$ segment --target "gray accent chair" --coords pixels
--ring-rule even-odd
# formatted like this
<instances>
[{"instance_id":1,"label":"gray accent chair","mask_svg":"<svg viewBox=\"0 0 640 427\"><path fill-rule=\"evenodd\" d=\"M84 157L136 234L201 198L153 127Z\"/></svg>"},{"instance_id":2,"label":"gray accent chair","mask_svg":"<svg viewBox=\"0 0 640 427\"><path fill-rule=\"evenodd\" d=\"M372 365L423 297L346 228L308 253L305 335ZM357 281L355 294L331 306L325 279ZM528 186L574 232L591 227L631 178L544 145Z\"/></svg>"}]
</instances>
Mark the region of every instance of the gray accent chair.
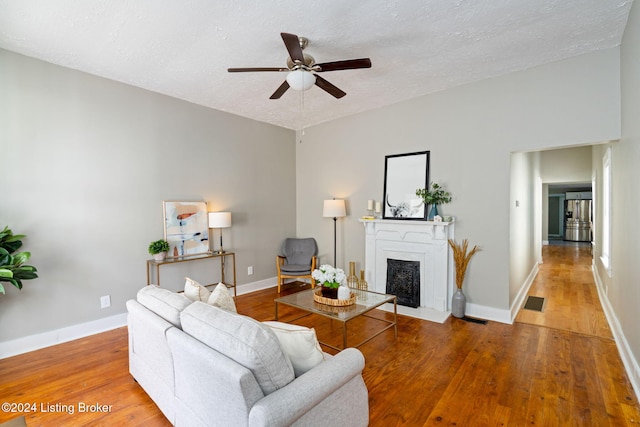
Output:
<instances>
[{"instance_id":1,"label":"gray accent chair","mask_svg":"<svg viewBox=\"0 0 640 427\"><path fill-rule=\"evenodd\" d=\"M276 260L278 284L278 292L279 294L285 279L291 278L298 279L310 279L312 288L315 287L315 281L311 275L312 271L317 267L317 254L318 250L315 238L287 238L283 243L281 251L281 255L277 256Z\"/></svg>"}]
</instances>

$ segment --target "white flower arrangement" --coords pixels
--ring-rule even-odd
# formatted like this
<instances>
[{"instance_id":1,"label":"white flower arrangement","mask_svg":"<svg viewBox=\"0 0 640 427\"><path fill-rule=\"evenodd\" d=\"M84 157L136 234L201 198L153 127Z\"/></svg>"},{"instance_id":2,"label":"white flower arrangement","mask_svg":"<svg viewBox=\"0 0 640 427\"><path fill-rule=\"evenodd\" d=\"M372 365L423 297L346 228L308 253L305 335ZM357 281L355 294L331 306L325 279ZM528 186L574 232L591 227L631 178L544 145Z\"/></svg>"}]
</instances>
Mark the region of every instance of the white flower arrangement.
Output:
<instances>
[{"instance_id":1,"label":"white flower arrangement","mask_svg":"<svg viewBox=\"0 0 640 427\"><path fill-rule=\"evenodd\" d=\"M313 270L312 276L316 281L320 282L322 286L330 288L337 288L346 280L346 276L343 270L339 268L334 268L332 265L324 264L318 269Z\"/></svg>"}]
</instances>

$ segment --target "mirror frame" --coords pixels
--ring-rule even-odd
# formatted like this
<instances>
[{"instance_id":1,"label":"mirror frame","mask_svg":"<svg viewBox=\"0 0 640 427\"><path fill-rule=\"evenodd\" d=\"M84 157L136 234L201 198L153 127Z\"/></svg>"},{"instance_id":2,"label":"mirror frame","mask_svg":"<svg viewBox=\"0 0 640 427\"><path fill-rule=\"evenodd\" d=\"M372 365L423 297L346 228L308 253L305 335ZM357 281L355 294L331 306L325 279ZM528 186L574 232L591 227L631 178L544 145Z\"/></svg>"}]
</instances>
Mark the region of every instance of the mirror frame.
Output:
<instances>
[{"instance_id":1,"label":"mirror frame","mask_svg":"<svg viewBox=\"0 0 640 427\"><path fill-rule=\"evenodd\" d=\"M419 220L426 221L428 212L421 198L415 195L417 189L428 188L430 163L430 150L410 153L385 156L384 192L383 197L383 219L406 220Z\"/></svg>"}]
</instances>

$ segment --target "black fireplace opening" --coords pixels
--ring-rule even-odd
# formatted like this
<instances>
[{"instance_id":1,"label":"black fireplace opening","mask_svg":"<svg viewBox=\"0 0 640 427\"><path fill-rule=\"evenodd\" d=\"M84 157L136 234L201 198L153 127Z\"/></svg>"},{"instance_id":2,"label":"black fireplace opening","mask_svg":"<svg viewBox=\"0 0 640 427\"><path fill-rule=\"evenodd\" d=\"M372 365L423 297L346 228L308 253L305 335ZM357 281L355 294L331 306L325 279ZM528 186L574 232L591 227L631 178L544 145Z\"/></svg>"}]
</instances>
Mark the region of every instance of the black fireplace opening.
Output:
<instances>
[{"instance_id":1,"label":"black fireplace opening","mask_svg":"<svg viewBox=\"0 0 640 427\"><path fill-rule=\"evenodd\" d=\"M420 261L407 261L387 258L387 264L386 294L396 295L398 304L415 308L419 307L420 299Z\"/></svg>"}]
</instances>

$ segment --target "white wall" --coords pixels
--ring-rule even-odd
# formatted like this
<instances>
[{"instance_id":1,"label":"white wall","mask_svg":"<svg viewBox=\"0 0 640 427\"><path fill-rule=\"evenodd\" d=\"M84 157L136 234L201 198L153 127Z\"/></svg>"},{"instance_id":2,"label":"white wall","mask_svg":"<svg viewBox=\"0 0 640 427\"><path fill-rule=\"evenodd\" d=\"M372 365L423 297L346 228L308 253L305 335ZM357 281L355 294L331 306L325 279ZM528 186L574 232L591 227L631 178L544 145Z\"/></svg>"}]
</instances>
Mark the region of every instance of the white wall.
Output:
<instances>
[{"instance_id":1,"label":"white wall","mask_svg":"<svg viewBox=\"0 0 640 427\"><path fill-rule=\"evenodd\" d=\"M582 146L560 149L546 150L541 153L541 175L544 183L590 183L592 170L592 150L590 146Z\"/></svg>"},{"instance_id":2,"label":"white wall","mask_svg":"<svg viewBox=\"0 0 640 427\"><path fill-rule=\"evenodd\" d=\"M535 215L541 200L537 198L536 184L540 175L540 152L528 152L526 153L512 153L511 160L510 195L509 252L510 273L509 282L509 299L510 303L514 302L524 283L536 268L539 260L539 251L540 247L536 233L536 227L539 223Z\"/></svg>"},{"instance_id":3,"label":"white wall","mask_svg":"<svg viewBox=\"0 0 640 427\"><path fill-rule=\"evenodd\" d=\"M453 195L452 203L442 207L442 213L457 216L456 235L458 239L467 238L484 249L474 257L469 267L467 295L469 303L508 313L511 302L510 289L519 287L519 283L510 284L509 276L518 277L522 274L510 274L509 262L510 168L510 153L613 139L620 136L619 49L611 49L434 94L320 125L307 129L301 143L296 144L298 235L314 235L318 240L321 252L329 261L333 248L332 220L322 218L322 199L338 197L348 199L349 217L339 221L338 266L346 266L349 261L356 261L361 266L364 259L364 231L357 219L364 214L367 199L382 200L385 155L431 150L431 179L443 184Z\"/></svg>"},{"instance_id":4,"label":"white wall","mask_svg":"<svg viewBox=\"0 0 640 427\"><path fill-rule=\"evenodd\" d=\"M162 200L205 200L211 210L231 210L234 225L225 231L225 248L236 251L238 282L242 285L275 277L275 257L284 238L295 234L295 132L246 119L0 50L0 134L1 162L0 226L8 225L17 233L26 233L25 249L32 251L32 264L38 268L40 278L25 282L22 292L6 284L7 294L0 297L0 342L92 321L125 312L125 301L146 283L145 264L148 242L163 237ZM99 296L111 294L112 308L100 310ZM173 286L181 287L184 273L176 273ZM248 265L254 266L254 276L247 276Z\"/></svg>"},{"instance_id":5,"label":"white wall","mask_svg":"<svg viewBox=\"0 0 640 427\"><path fill-rule=\"evenodd\" d=\"M640 6L634 3L624 35L621 50L622 136L620 142L609 144L611 148L612 192L611 278L600 260L601 250L602 222L601 208L596 213L596 230L595 267L605 298L605 305L616 339L637 394L640 394L640 311L640 238L640 226L637 221L640 210L640 130L640 66ZM593 148L593 165L596 172L596 199L601 193L602 167L602 158L607 146L599 146Z\"/></svg>"}]
</instances>

